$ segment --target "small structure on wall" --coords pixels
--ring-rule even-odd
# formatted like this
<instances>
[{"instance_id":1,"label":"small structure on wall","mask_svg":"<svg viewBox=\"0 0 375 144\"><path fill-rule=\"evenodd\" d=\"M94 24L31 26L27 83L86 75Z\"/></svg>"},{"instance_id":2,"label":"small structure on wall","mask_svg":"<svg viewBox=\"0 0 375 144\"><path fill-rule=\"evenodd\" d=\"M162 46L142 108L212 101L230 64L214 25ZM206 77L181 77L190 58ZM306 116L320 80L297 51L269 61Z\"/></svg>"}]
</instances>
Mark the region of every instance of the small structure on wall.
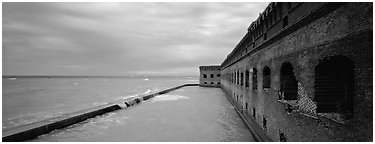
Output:
<instances>
[{"instance_id":1,"label":"small structure on wall","mask_svg":"<svg viewBox=\"0 0 375 144\"><path fill-rule=\"evenodd\" d=\"M199 84L200 86L209 87L220 87L220 76L221 78L220 70L220 66L218 65L215 65L211 66L201 66L199 67L200 71L200 79Z\"/></svg>"}]
</instances>

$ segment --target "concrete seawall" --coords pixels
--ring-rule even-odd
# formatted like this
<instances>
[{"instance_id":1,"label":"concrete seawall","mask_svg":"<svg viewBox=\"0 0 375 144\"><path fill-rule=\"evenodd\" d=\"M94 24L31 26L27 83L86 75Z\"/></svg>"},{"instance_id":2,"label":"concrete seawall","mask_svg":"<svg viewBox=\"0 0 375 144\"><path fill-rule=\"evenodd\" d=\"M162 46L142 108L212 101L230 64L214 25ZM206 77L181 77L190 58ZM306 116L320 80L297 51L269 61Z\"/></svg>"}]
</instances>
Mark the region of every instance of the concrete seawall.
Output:
<instances>
[{"instance_id":1,"label":"concrete seawall","mask_svg":"<svg viewBox=\"0 0 375 144\"><path fill-rule=\"evenodd\" d=\"M130 98L120 101L115 102L100 106L72 113L62 116L30 124L25 125L18 127L2 131L2 142L20 141L29 140L37 137L43 134L46 134L54 130L64 128L69 126L86 120L106 113L118 110L122 108L119 103L124 103L128 107L138 103L143 100L147 100L155 96L164 94L186 86L199 86L199 84L186 84L164 90L156 93L140 96L134 98Z\"/></svg>"}]
</instances>

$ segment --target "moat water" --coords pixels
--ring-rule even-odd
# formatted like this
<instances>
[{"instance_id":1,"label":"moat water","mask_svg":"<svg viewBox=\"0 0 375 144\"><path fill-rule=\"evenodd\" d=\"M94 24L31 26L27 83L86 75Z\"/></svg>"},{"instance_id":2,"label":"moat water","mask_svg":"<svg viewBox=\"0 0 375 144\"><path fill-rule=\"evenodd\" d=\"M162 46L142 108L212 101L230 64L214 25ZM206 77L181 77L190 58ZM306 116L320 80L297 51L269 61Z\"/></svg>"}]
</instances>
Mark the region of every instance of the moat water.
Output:
<instances>
[{"instance_id":1,"label":"moat water","mask_svg":"<svg viewBox=\"0 0 375 144\"><path fill-rule=\"evenodd\" d=\"M205 142L216 141L254 141L252 135L234 110L232 105L228 102L223 91L216 88L186 87L166 94L157 96L147 101L144 101L137 105L96 117L60 130L56 130L48 134L39 137L30 141L135 141L152 142L169 141L184 142L201 141ZM125 78L121 79L107 78L62 78L46 79L42 78L8 79L3 79L3 130L22 125L46 119L68 113L99 105L140 94L154 92L187 83L198 83L197 77L176 77L172 78L154 77L147 78Z\"/></svg>"}]
</instances>

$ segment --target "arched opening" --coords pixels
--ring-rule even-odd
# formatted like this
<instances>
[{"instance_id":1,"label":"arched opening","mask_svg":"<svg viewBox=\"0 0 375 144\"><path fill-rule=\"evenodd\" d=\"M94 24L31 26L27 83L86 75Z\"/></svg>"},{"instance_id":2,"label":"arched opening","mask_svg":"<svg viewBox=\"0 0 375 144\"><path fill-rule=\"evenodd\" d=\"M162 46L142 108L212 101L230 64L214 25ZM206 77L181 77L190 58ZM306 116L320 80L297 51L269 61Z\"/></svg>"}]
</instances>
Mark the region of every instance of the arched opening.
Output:
<instances>
[{"instance_id":1,"label":"arched opening","mask_svg":"<svg viewBox=\"0 0 375 144\"><path fill-rule=\"evenodd\" d=\"M220 77L220 74L217 74L217 77Z\"/></svg>"},{"instance_id":2,"label":"arched opening","mask_svg":"<svg viewBox=\"0 0 375 144\"><path fill-rule=\"evenodd\" d=\"M252 84L253 91L256 91L257 89L257 69L253 68Z\"/></svg>"},{"instance_id":3,"label":"arched opening","mask_svg":"<svg viewBox=\"0 0 375 144\"><path fill-rule=\"evenodd\" d=\"M271 71L270 73L270 68L266 66L263 68L263 88L270 88L270 81L271 81L270 77Z\"/></svg>"},{"instance_id":4,"label":"arched opening","mask_svg":"<svg viewBox=\"0 0 375 144\"><path fill-rule=\"evenodd\" d=\"M246 70L245 73L245 87L248 88L249 86L249 70Z\"/></svg>"},{"instance_id":5,"label":"arched opening","mask_svg":"<svg viewBox=\"0 0 375 144\"><path fill-rule=\"evenodd\" d=\"M215 84L213 83L215 82L211 82L211 85Z\"/></svg>"},{"instance_id":6,"label":"arched opening","mask_svg":"<svg viewBox=\"0 0 375 144\"><path fill-rule=\"evenodd\" d=\"M315 68L315 97L314 99L317 103L317 113L341 113L344 119L351 118L353 115L353 111L354 79L354 66L352 62L349 58L342 56L334 56L319 63Z\"/></svg>"},{"instance_id":7,"label":"arched opening","mask_svg":"<svg viewBox=\"0 0 375 144\"><path fill-rule=\"evenodd\" d=\"M280 87L282 98L280 99L289 100L297 100L298 83L294 75L293 68L292 64L288 62L284 63L283 62L280 72Z\"/></svg>"},{"instance_id":8,"label":"arched opening","mask_svg":"<svg viewBox=\"0 0 375 144\"><path fill-rule=\"evenodd\" d=\"M203 74L203 78L207 78L207 75L205 74Z\"/></svg>"},{"instance_id":9,"label":"arched opening","mask_svg":"<svg viewBox=\"0 0 375 144\"><path fill-rule=\"evenodd\" d=\"M210 77L213 78L214 78L214 74L210 74Z\"/></svg>"}]
</instances>

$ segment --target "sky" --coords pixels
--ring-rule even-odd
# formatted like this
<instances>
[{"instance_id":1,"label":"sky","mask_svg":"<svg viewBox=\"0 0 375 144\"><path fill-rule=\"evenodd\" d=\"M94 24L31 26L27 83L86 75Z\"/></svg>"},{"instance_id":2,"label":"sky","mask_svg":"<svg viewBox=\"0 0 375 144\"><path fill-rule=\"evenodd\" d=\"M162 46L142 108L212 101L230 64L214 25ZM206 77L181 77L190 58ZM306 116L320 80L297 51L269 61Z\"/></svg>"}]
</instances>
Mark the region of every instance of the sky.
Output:
<instances>
[{"instance_id":1,"label":"sky","mask_svg":"<svg viewBox=\"0 0 375 144\"><path fill-rule=\"evenodd\" d=\"M247 28L259 15L266 7L268 3L183 3L144 3L119 2L121 3L2 3L2 75L77 75L100 76L125 76L130 75L195 76L199 75L199 65L220 65L247 32Z\"/></svg>"}]
</instances>

